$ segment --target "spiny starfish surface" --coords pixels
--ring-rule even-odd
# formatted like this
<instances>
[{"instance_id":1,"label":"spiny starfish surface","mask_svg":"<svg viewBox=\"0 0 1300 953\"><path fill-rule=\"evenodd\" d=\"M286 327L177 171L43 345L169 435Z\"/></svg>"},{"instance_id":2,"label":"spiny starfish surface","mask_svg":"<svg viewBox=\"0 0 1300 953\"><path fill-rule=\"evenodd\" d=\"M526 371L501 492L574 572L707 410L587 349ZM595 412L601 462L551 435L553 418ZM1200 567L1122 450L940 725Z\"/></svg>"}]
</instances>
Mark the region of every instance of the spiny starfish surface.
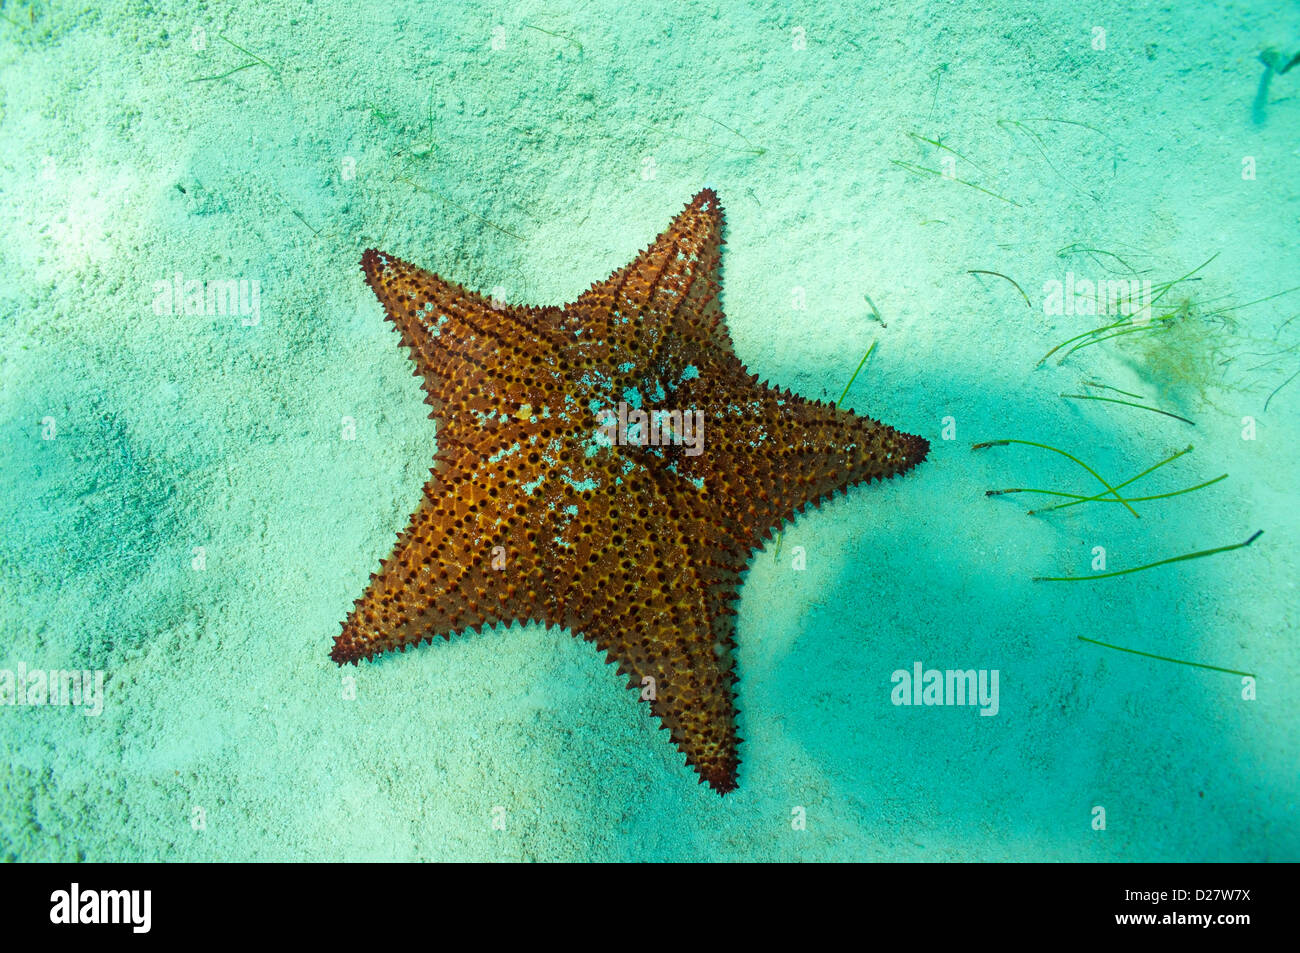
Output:
<instances>
[{"instance_id":1,"label":"spiny starfish surface","mask_svg":"<svg viewBox=\"0 0 1300 953\"><path fill-rule=\"evenodd\" d=\"M595 642L651 707L700 779L724 794L737 785L733 602L751 554L783 522L849 485L902 473L925 458L930 444L877 422L761 383L735 356L718 300L722 210L714 191L705 189L633 261L564 307L506 306L382 252L366 250L362 271L411 353L438 426L433 466L419 506L337 635L331 656L339 665L460 632L520 621L564 628ZM641 420L637 413L680 411L680 425L661 414ZM684 436L692 416L701 423L689 443ZM615 407L630 423L610 426Z\"/></svg>"}]
</instances>

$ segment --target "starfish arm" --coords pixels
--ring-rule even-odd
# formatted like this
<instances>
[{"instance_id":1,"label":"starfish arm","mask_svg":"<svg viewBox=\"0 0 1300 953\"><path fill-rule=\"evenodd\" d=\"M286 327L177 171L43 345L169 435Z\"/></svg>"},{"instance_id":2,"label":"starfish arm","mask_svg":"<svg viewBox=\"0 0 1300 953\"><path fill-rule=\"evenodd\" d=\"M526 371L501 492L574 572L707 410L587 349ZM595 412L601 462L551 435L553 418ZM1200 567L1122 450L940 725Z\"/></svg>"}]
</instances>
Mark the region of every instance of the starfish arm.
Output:
<instances>
[{"instance_id":1,"label":"starfish arm","mask_svg":"<svg viewBox=\"0 0 1300 953\"><path fill-rule=\"evenodd\" d=\"M492 594L483 587L483 573L474 569L490 559L491 553L468 553L468 539L455 537L439 529L431 504L422 504L388 556L372 576L364 593L355 604L334 643L330 658L338 664L353 663L392 650L406 651L406 647L499 621ZM471 559L469 563L458 566L454 554Z\"/></svg>"},{"instance_id":2,"label":"starfish arm","mask_svg":"<svg viewBox=\"0 0 1300 953\"><path fill-rule=\"evenodd\" d=\"M729 388L721 381L699 382L699 388L731 395L711 402L715 417L706 421L705 454L682 458L683 472L704 482L719 501L721 517L734 533L738 552L748 553L781 526L806 508L858 483L884 479L906 472L926 458L930 445L924 438L901 432L874 419L761 385L736 360Z\"/></svg>"},{"instance_id":3,"label":"starfish arm","mask_svg":"<svg viewBox=\"0 0 1300 953\"><path fill-rule=\"evenodd\" d=\"M693 343L706 341L728 350L731 345L720 306L720 248L722 244L723 210L714 190L700 191L663 232L629 264L593 286L562 313L564 325L591 335L594 340L606 342L612 351L630 361L647 358L655 345L665 340L670 329L662 326L663 316L672 315L672 331Z\"/></svg>"},{"instance_id":4,"label":"starfish arm","mask_svg":"<svg viewBox=\"0 0 1300 953\"><path fill-rule=\"evenodd\" d=\"M453 453L439 449L433 474L416 512L345 621L330 656L338 664L349 663L458 632L489 627L501 622L537 620L549 625L556 621L546 608L553 603L546 570L536 554L541 499L523 497L504 504L493 491L502 482L505 471L524 464L508 457L480 467L470 477L451 475L456 468L446 466Z\"/></svg>"},{"instance_id":5,"label":"starfish arm","mask_svg":"<svg viewBox=\"0 0 1300 953\"><path fill-rule=\"evenodd\" d=\"M651 711L701 780L722 795L736 788L740 761L737 750L741 740L736 733L735 677L731 638L719 643L702 612L684 620L685 624L672 626L672 640L655 639L654 632L671 610L665 606L662 616L596 620L585 633L618 667L618 672L629 676L628 687L649 700Z\"/></svg>"},{"instance_id":6,"label":"starfish arm","mask_svg":"<svg viewBox=\"0 0 1300 953\"><path fill-rule=\"evenodd\" d=\"M593 642L629 677L629 687L641 693L700 779L722 794L736 787L738 737L735 730L733 639L737 575L720 570L705 541L708 505L696 488L657 460L604 471L621 473L620 496L611 499L598 494L579 506L578 522L605 530L595 542L576 553L561 575L571 581L561 596L565 626ZM596 458L622 463L636 458L606 450Z\"/></svg>"},{"instance_id":7,"label":"starfish arm","mask_svg":"<svg viewBox=\"0 0 1300 953\"><path fill-rule=\"evenodd\" d=\"M527 372L550 368L561 343L553 328L555 308L516 307L493 301L391 255L368 248L362 258L362 271L412 355L434 416L459 424L505 404L518 408L526 404L525 383ZM509 365L526 373L493 375L494 369Z\"/></svg>"}]
</instances>

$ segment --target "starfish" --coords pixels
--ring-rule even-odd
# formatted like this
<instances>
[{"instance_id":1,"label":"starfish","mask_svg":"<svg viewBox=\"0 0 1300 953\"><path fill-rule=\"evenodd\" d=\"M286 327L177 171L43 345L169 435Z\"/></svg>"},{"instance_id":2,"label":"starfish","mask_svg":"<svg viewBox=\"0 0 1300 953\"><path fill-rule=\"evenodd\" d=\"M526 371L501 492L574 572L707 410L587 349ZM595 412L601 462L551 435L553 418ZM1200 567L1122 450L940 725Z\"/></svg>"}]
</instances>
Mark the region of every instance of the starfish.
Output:
<instances>
[{"instance_id":1,"label":"starfish","mask_svg":"<svg viewBox=\"0 0 1300 953\"><path fill-rule=\"evenodd\" d=\"M734 602L750 557L787 520L850 485L900 474L926 458L929 443L878 422L759 382L735 355L719 303L723 212L715 192L705 188L638 257L564 307L507 306L373 248L362 255L362 270L413 359L438 428L430 478L409 524L345 621L330 656L339 665L457 633L532 622L568 630L594 642L650 707L701 781L723 794L736 788L739 762L735 699Z\"/></svg>"}]
</instances>

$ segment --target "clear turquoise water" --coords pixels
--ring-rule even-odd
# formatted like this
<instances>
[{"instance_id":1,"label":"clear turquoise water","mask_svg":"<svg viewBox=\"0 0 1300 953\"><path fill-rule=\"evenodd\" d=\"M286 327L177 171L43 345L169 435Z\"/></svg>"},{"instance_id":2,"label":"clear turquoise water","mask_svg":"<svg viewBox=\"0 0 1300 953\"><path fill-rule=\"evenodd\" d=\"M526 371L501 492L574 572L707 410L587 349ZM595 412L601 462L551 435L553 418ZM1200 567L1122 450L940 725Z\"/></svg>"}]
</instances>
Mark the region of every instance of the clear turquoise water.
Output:
<instances>
[{"instance_id":1,"label":"clear turquoise water","mask_svg":"<svg viewBox=\"0 0 1300 953\"><path fill-rule=\"evenodd\" d=\"M0 705L0 855L8 859L466 858L503 859L1297 860L1296 468L1300 293L1262 300L1298 284L1300 69L1266 72L1259 54L1274 47L1278 70L1300 49L1300 11L1293 3L1069 3L671 4L629 12L624 4L243 4L197 11L182 3L78 5L7 1L0 10L0 592L1 668L103 671L102 714L49 705ZM786 529L780 550L756 553L739 602L741 787L723 799L701 787L640 704L585 641L529 626L469 637L340 672L327 657L340 621L418 499L435 441L417 383L357 266L362 248L377 246L513 303L562 303L632 258L703 185L716 187L728 212L723 301L738 354L761 377L811 398L836 400L870 343L878 344L844 403L932 441L931 458L904 480L853 491ZM1069 278L1169 281L1218 256L1166 295L1169 334L1130 336L1037 364L1050 347L1109 319L1044 313L1051 282ZM1027 518L1044 497L983 495L1005 485L1095 494L1100 484L1065 459L1028 447L969 448L997 437L1044 442L1071 451L1116 483L1192 444L1196 449L1127 490L1153 496L1230 474L1196 493L1124 507L1097 503ZM999 710L892 704L892 673L923 667L999 671ZM158 296L178 272L185 280L258 282L256 315L165 313ZM1034 584L1032 576L1088 575L1099 546L1111 571L1242 541L1263 528L1252 547L1107 580ZM1196 425L1123 405L1069 399L1090 380L1125 390ZM1240 675L1154 660L1078 638L1254 674L1254 700Z\"/></svg>"}]
</instances>

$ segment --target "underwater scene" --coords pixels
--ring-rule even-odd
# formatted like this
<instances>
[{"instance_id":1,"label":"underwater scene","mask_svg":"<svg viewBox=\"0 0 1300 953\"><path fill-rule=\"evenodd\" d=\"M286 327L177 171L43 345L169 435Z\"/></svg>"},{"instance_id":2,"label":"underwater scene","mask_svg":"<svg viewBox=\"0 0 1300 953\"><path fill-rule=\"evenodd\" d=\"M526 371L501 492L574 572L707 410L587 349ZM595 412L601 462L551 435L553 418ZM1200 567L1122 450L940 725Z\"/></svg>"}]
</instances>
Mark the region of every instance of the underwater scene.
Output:
<instances>
[{"instance_id":1,"label":"underwater scene","mask_svg":"<svg viewBox=\"0 0 1300 953\"><path fill-rule=\"evenodd\" d=\"M2 0L0 26L0 855L6 861L1300 861L1300 683L1296 549L1300 520L1300 5L1291 0L862 2L248 2Z\"/></svg>"}]
</instances>

